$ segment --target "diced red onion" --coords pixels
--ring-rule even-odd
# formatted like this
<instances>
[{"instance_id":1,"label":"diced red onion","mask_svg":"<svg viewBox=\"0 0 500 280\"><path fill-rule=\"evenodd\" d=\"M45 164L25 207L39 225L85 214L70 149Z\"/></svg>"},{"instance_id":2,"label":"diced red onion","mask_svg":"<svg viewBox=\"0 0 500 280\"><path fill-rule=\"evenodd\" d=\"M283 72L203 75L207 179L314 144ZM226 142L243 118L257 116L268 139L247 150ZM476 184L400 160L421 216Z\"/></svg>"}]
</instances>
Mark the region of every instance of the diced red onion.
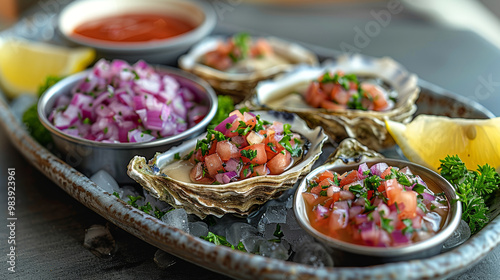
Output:
<instances>
[{"instance_id":1,"label":"diced red onion","mask_svg":"<svg viewBox=\"0 0 500 280\"><path fill-rule=\"evenodd\" d=\"M347 201L338 201L336 202L334 207L338 209L343 209L348 210L349 206Z\"/></svg>"},{"instance_id":2,"label":"diced red onion","mask_svg":"<svg viewBox=\"0 0 500 280\"><path fill-rule=\"evenodd\" d=\"M370 170L373 175L375 175L379 176L389 167L386 163L382 162L381 163L373 164L375 165L371 166Z\"/></svg>"},{"instance_id":3,"label":"diced red onion","mask_svg":"<svg viewBox=\"0 0 500 280\"><path fill-rule=\"evenodd\" d=\"M422 185L426 187L427 187L427 185L422 179L420 176L416 175L416 177L417 183Z\"/></svg>"},{"instance_id":4,"label":"diced red onion","mask_svg":"<svg viewBox=\"0 0 500 280\"><path fill-rule=\"evenodd\" d=\"M397 246L400 245L408 244L410 240L409 239L406 235L403 234L401 230L395 230L391 233L391 237L393 241L393 245Z\"/></svg>"},{"instance_id":5,"label":"diced red onion","mask_svg":"<svg viewBox=\"0 0 500 280\"><path fill-rule=\"evenodd\" d=\"M137 129L128 132L128 138L129 142L147 142L156 139L155 137L149 134L143 132Z\"/></svg>"},{"instance_id":6,"label":"diced red onion","mask_svg":"<svg viewBox=\"0 0 500 280\"><path fill-rule=\"evenodd\" d=\"M361 181L362 180L368 177L370 175L364 175L366 171L368 171L370 170L367 165L366 163L361 163L363 164L359 165L358 170L358 177Z\"/></svg>"},{"instance_id":7,"label":"diced red onion","mask_svg":"<svg viewBox=\"0 0 500 280\"><path fill-rule=\"evenodd\" d=\"M229 172L221 173L215 175L215 179L218 180L216 181L222 184L226 184L230 182L231 180L237 176L237 173L233 171Z\"/></svg>"},{"instance_id":8,"label":"diced red onion","mask_svg":"<svg viewBox=\"0 0 500 280\"><path fill-rule=\"evenodd\" d=\"M422 195L424 200L430 201L434 201L435 200L435 196L433 196L433 195L426 192L423 192Z\"/></svg>"},{"instance_id":9,"label":"diced red onion","mask_svg":"<svg viewBox=\"0 0 500 280\"><path fill-rule=\"evenodd\" d=\"M218 131L224 134L226 134L227 131L226 124L230 123L231 125L237 118L237 116L236 115L232 115L228 117L219 124L216 126L214 130Z\"/></svg>"},{"instance_id":10,"label":"diced red onion","mask_svg":"<svg viewBox=\"0 0 500 280\"><path fill-rule=\"evenodd\" d=\"M349 217L354 217L360 214L364 211L364 207L362 206L351 206L353 207L349 208Z\"/></svg>"},{"instance_id":11,"label":"diced red onion","mask_svg":"<svg viewBox=\"0 0 500 280\"><path fill-rule=\"evenodd\" d=\"M355 224L357 224L358 225L363 223L368 222L368 218L367 214L359 214L355 216L354 215L354 219L353 217ZM350 215L352 218L351 214Z\"/></svg>"},{"instance_id":12,"label":"diced red onion","mask_svg":"<svg viewBox=\"0 0 500 280\"><path fill-rule=\"evenodd\" d=\"M405 167L398 171L401 173L408 175L413 175L413 174L408 166Z\"/></svg>"},{"instance_id":13,"label":"diced red onion","mask_svg":"<svg viewBox=\"0 0 500 280\"><path fill-rule=\"evenodd\" d=\"M245 147L249 145L248 144L246 140L243 136L238 135L238 136L231 137L231 141L237 145L240 149Z\"/></svg>"},{"instance_id":14,"label":"diced red onion","mask_svg":"<svg viewBox=\"0 0 500 280\"><path fill-rule=\"evenodd\" d=\"M196 89L185 81L177 80L172 76L158 72L142 60L132 66L121 60L107 61L103 59L96 63L85 79L79 82L71 91L73 95L71 99L67 96L60 97L56 102L59 111L52 111L49 115L49 119L58 129L67 129L74 124L79 135L84 138L96 141L111 142L133 142L150 141L159 137L164 137L180 133L202 120L207 113L209 108L196 102L198 98ZM76 134L72 129L71 136ZM61 111L62 106L67 108Z\"/></svg>"},{"instance_id":15,"label":"diced red onion","mask_svg":"<svg viewBox=\"0 0 500 280\"><path fill-rule=\"evenodd\" d=\"M231 171L235 172L239 172L240 166L240 162L237 160L233 158L230 158L225 164L225 170L229 172Z\"/></svg>"},{"instance_id":16,"label":"diced red onion","mask_svg":"<svg viewBox=\"0 0 500 280\"><path fill-rule=\"evenodd\" d=\"M323 217L330 214L328 213L330 212L328 208L324 206L318 204L316 207L316 211L315 209L316 215L318 217Z\"/></svg>"}]
</instances>

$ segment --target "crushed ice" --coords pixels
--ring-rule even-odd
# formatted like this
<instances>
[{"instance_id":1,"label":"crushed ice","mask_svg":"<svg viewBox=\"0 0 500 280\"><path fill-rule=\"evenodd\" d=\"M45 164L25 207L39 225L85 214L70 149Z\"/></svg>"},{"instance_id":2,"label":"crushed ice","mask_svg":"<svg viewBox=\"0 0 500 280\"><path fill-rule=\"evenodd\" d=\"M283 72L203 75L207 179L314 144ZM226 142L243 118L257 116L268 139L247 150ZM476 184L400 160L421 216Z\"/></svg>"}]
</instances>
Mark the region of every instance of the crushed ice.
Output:
<instances>
[{"instance_id":1,"label":"crushed ice","mask_svg":"<svg viewBox=\"0 0 500 280\"><path fill-rule=\"evenodd\" d=\"M236 247L240 245L248 252L262 256L312 265L316 267L333 266L333 262L327 249L322 244L318 243L303 230L296 221L294 212L292 208L294 189L288 190L278 199L268 201L266 204L246 218L241 218L230 215L225 215L221 218L210 217L202 221L194 215L188 215L184 209L174 209L166 203L157 199L144 190L139 191L132 186L119 186L113 178L106 171L102 170L90 177L98 186L108 193L117 195L126 202L130 202L130 197L134 198L138 208L149 203L152 208L165 212L160 219L168 225L186 232L196 237L203 237L208 236L209 232L226 238L227 242ZM166 268L174 264L177 258L159 249L155 254L154 261L161 268Z\"/></svg>"},{"instance_id":2,"label":"crushed ice","mask_svg":"<svg viewBox=\"0 0 500 280\"><path fill-rule=\"evenodd\" d=\"M115 241L109 230L106 226L100 225L91 225L86 231L83 245L88 249L95 255L102 258L111 257L114 253L116 249Z\"/></svg>"}]
</instances>

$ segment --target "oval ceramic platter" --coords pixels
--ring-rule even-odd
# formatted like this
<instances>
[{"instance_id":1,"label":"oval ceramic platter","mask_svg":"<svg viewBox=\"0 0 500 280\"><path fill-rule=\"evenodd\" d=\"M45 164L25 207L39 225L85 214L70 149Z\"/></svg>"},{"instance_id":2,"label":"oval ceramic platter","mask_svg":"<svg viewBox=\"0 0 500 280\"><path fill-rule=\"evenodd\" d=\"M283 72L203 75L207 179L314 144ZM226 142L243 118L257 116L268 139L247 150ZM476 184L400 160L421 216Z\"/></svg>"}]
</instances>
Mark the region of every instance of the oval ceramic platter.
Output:
<instances>
[{"instance_id":1,"label":"oval ceramic platter","mask_svg":"<svg viewBox=\"0 0 500 280\"><path fill-rule=\"evenodd\" d=\"M118 226L141 239L167 252L206 268L235 278L254 279L419 279L439 279L455 275L476 263L490 251L500 244L500 215L482 230L462 245L448 252L426 259L359 268L339 267L316 267L245 253L222 246L218 246L167 225L159 220L132 207L113 195L104 191L88 178L74 169L43 147L30 136L11 110L4 96L0 94L0 120L12 143L26 159L61 188L84 205ZM422 90L417 103L419 113L446 115L453 117L476 118L487 118L494 117L484 107L474 102L447 92L422 80L420 84ZM322 164L321 159L317 164Z\"/></svg>"}]
</instances>

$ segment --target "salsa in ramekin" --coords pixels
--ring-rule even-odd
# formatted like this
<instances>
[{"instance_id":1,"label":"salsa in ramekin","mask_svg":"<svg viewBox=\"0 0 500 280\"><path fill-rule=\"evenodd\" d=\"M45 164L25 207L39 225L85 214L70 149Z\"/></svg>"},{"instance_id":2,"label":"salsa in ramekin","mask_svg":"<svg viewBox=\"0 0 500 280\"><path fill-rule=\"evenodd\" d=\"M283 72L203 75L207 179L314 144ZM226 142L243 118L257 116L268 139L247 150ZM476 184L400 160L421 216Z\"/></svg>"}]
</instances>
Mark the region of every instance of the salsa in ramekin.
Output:
<instances>
[{"instance_id":1,"label":"salsa in ramekin","mask_svg":"<svg viewBox=\"0 0 500 280\"><path fill-rule=\"evenodd\" d=\"M302 194L311 226L323 234L342 241L355 244L376 247L395 247L404 246L428 239L438 232L445 222L449 209L449 205L443 193L434 193L418 175L414 175L408 167L400 168L389 166L381 161L369 167L365 162L357 168L343 174L339 174L326 170L307 182L307 189Z\"/></svg>"}]
</instances>

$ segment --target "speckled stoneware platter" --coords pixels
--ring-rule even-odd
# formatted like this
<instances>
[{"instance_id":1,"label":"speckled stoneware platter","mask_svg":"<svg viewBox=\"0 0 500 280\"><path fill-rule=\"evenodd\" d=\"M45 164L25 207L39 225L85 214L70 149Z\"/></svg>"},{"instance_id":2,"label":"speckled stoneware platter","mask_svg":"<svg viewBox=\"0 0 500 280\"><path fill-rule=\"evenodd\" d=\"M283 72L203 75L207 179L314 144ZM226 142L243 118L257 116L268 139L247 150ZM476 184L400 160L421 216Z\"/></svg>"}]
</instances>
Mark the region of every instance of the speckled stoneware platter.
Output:
<instances>
[{"instance_id":1,"label":"speckled stoneware platter","mask_svg":"<svg viewBox=\"0 0 500 280\"><path fill-rule=\"evenodd\" d=\"M490 224L462 245L452 250L428 259L409 261L361 268L355 267L335 267L321 268L268 258L242 252L207 242L174 228L168 226L159 220L128 205L113 195L104 191L86 177L71 167L35 141L27 132L19 120L15 117L3 95L0 95L0 122L13 144L27 160L65 191L84 205L128 232L165 251L206 268L235 278L246 279L411 279L441 279L455 275L478 262L491 250L500 244L500 216L496 217ZM419 85L423 88L417 103L419 113L436 114L468 118L485 118L494 117L484 107L470 100L456 96L422 80Z\"/></svg>"}]
</instances>

